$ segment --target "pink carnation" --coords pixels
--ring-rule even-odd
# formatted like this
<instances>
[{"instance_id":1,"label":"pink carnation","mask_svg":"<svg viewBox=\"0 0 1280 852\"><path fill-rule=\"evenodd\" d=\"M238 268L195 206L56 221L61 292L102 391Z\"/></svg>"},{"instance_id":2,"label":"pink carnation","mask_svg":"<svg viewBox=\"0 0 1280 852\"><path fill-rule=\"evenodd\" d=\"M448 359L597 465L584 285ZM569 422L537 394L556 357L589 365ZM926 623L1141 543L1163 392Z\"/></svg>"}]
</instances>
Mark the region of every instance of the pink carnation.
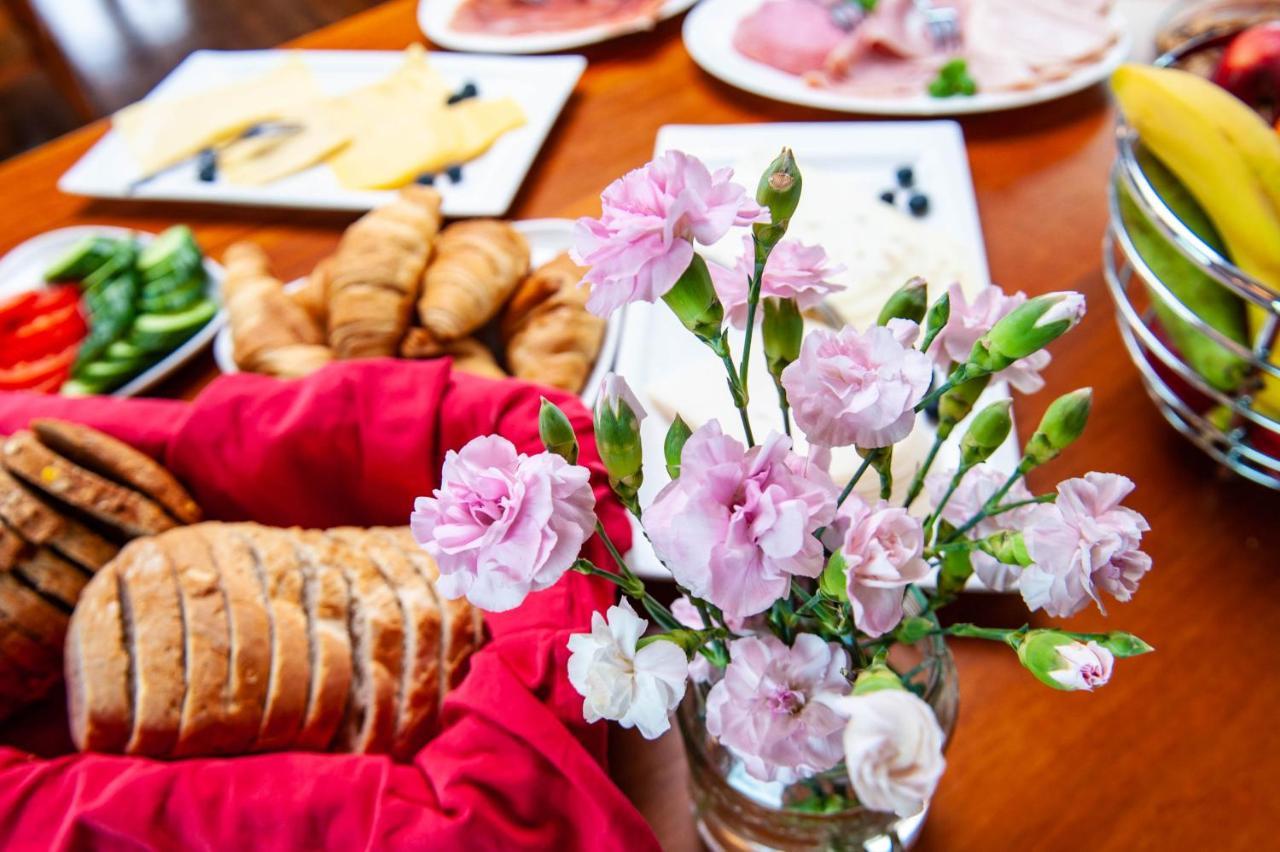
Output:
<instances>
[{"instance_id":1,"label":"pink carnation","mask_svg":"<svg viewBox=\"0 0 1280 852\"><path fill-rule=\"evenodd\" d=\"M874 326L861 334L848 326L838 332L818 330L806 335L799 359L784 370L781 378L797 423L812 444L827 447L857 446L866 449L886 447L909 435L915 420L914 406L925 396L934 374L928 357L911 346L919 331L916 323L895 318L886 326Z\"/></svg>"},{"instance_id":2,"label":"pink carnation","mask_svg":"<svg viewBox=\"0 0 1280 852\"><path fill-rule=\"evenodd\" d=\"M447 452L442 472L442 486L430 497L417 498L411 518L412 533L420 545L437 560L441 576L436 588L449 600L465 596L473 605L495 612L516 608L529 593L553 586L575 561L581 548L595 529L594 501L587 468L569 464L560 457L546 452L531 456L517 453L511 442L497 435L474 438L460 450Z\"/></svg>"},{"instance_id":3,"label":"pink carnation","mask_svg":"<svg viewBox=\"0 0 1280 852\"><path fill-rule=\"evenodd\" d=\"M961 527L977 514L986 502L1006 480L1007 475L988 463L981 463L971 468L945 506L940 517L956 528ZM1021 570L1018 566L1006 565L979 551L971 551L970 558L975 572L984 585L995 591L1010 591L1016 587ZM985 519L977 524L967 536L977 540L1005 530L1022 530L1032 506L1025 506ZM954 473L953 469L931 473L926 480L927 492L934 505L940 501L947 488ZM1020 479L1009 491L1002 502L1009 503L1030 499L1031 495L1024 483Z\"/></svg>"},{"instance_id":4,"label":"pink carnation","mask_svg":"<svg viewBox=\"0 0 1280 852\"><path fill-rule=\"evenodd\" d=\"M847 567L846 586L856 626L869 636L876 637L889 632L902 620L906 585L924 580L930 569L923 557L924 538L921 522L904 509L891 507L883 500L872 506L856 494L851 494L838 510L834 528L841 535L840 551Z\"/></svg>"},{"instance_id":5,"label":"pink carnation","mask_svg":"<svg viewBox=\"0 0 1280 852\"><path fill-rule=\"evenodd\" d=\"M671 151L614 181L601 195L602 211L600 219L580 218L574 227L573 261L590 269L583 280L591 286L588 308L602 317L631 301L655 302L670 290L693 258L692 240L709 246L722 238L731 227L747 225L768 216L747 194L743 187L731 181L732 169L723 169L712 173L699 159L677 151Z\"/></svg>"},{"instance_id":6,"label":"pink carnation","mask_svg":"<svg viewBox=\"0 0 1280 852\"><path fill-rule=\"evenodd\" d=\"M808 246L796 240L782 240L771 251L762 275L760 296L795 300L803 311L815 307L825 296L844 288L830 280L844 271L844 265L831 265L824 249L820 246ZM747 316L748 284L754 270L754 242L749 234L743 237L744 249L735 266L731 268L709 263L714 286L731 322L738 328L745 328Z\"/></svg>"},{"instance_id":7,"label":"pink carnation","mask_svg":"<svg viewBox=\"0 0 1280 852\"><path fill-rule=\"evenodd\" d=\"M835 487L826 474L790 451L790 439L772 434L762 445L746 450L740 442L723 434L718 421L712 421L695 431L682 450L681 476L663 489L644 513L643 522L657 553L677 581L694 595L717 605L727 617L740 618L762 612L789 591L791 576L816 577L822 572L824 553L813 533L833 519Z\"/></svg>"},{"instance_id":8,"label":"pink carnation","mask_svg":"<svg viewBox=\"0 0 1280 852\"><path fill-rule=\"evenodd\" d=\"M808 633L799 635L791 648L768 633L736 640L729 645L731 660L722 679L707 693L706 722L707 730L743 762L747 773L760 780L790 783L833 767L843 758L842 738L846 716L820 697L846 695L850 685L841 672L849 663L843 648Z\"/></svg>"},{"instance_id":9,"label":"pink carnation","mask_svg":"<svg viewBox=\"0 0 1280 852\"><path fill-rule=\"evenodd\" d=\"M948 290L950 307L948 321L930 347L930 355L944 371L953 362L961 363L967 360L975 343L992 328L997 321L1026 301L1027 297L1021 291L1009 296L998 286L988 286L979 291L972 303L968 302L959 284L952 284ZM1051 356L1046 350L1040 350L1014 363L996 375L1022 393L1035 393L1043 387L1044 382L1039 374L1050 364Z\"/></svg>"},{"instance_id":10,"label":"pink carnation","mask_svg":"<svg viewBox=\"0 0 1280 852\"><path fill-rule=\"evenodd\" d=\"M1024 534L1026 546L1034 564L1024 570L1019 585L1023 599L1032 610L1043 609L1052 616L1070 616L1093 600L1105 612L1098 591L1104 591L1123 603L1131 599L1141 578L1151 569L1151 557L1137 548L1149 526L1142 515L1119 504L1135 487L1127 477L1093 472L1058 484L1056 503L1035 506L1027 515Z\"/></svg>"}]
</instances>

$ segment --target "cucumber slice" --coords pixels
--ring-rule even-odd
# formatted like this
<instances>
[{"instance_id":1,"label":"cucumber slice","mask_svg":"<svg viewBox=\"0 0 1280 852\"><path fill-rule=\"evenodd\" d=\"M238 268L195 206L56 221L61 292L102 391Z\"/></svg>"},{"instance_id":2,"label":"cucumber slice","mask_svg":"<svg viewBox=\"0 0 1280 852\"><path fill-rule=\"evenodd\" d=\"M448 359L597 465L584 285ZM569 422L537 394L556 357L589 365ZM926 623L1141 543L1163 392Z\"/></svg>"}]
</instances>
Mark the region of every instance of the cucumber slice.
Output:
<instances>
[{"instance_id":1,"label":"cucumber slice","mask_svg":"<svg viewBox=\"0 0 1280 852\"><path fill-rule=\"evenodd\" d=\"M188 284L164 294L148 298L145 294L138 304L139 312L145 314L160 313L172 313L184 310L204 298L204 287L203 282L193 281Z\"/></svg>"},{"instance_id":2,"label":"cucumber slice","mask_svg":"<svg viewBox=\"0 0 1280 852\"><path fill-rule=\"evenodd\" d=\"M146 352L126 340L117 340L109 345L103 353L104 359L112 361L126 361L142 359L146 357Z\"/></svg>"},{"instance_id":3,"label":"cucumber slice","mask_svg":"<svg viewBox=\"0 0 1280 852\"><path fill-rule=\"evenodd\" d=\"M44 277L46 281L61 281L82 279L92 273L109 260L119 247L121 241L102 236L91 235L79 240L56 262L46 270Z\"/></svg>"},{"instance_id":4,"label":"cucumber slice","mask_svg":"<svg viewBox=\"0 0 1280 852\"><path fill-rule=\"evenodd\" d=\"M135 318L138 287L138 278L131 268L127 273L92 291L86 296L90 312L90 332L81 344L72 375L76 375L79 368L97 359L109 345L122 337L127 332Z\"/></svg>"},{"instance_id":5,"label":"cucumber slice","mask_svg":"<svg viewBox=\"0 0 1280 852\"><path fill-rule=\"evenodd\" d=\"M95 395L101 392L100 388L94 384L73 378L63 383L59 391L60 395L71 397L78 397Z\"/></svg>"},{"instance_id":6,"label":"cucumber slice","mask_svg":"<svg viewBox=\"0 0 1280 852\"><path fill-rule=\"evenodd\" d=\"M186 287L192 284L196 284L203 289L207 279L202 266L187 275L167 275L144 283L141 294L143 298L155 298Z\"/></svg>"},{"instance_id":7,"label":"cucumber slice","mask_svg":"<svg viewBox=\"0 0 1280 852\"><path fill-rule=\"evenodd\" d=\"M148 364L145 359L139 358L126 360L117 361L109 360L96 360L84 365L78 372L78 377L91 384L108 384L122 381L135 375Z\"/></svg>"},{"instance_id":8,"label":"cucumber slice","mask_svg":"<svg viewBox=\"0 0 1280 852\"><path fill-rule=\"evenodd\" d=\"M208 299L203 299L182 312L163 314L144 314L136 318L129 337L131 343L150 353L167 352L177 347L210 321L218 311L216 305Z\"/></svg>"},{"instance_id":9,"label":"cucumber slice","mask_svg":"<svg viewBox=\"0 0 1280 852\"><path fill-rule=\"evenodd\" d=\"M177 225L167 229L141 251L136 262L140 273L149 280L179 269L188 269L201 258L202 254L189 227L185 225Z\"/></svg>"},{"instance_id":10,"label":"cucumber slice","mask_svg":"<svg viewBox=\"0 0 1280 852\"><path fill-rule=\"evenodd\" d=\"M108 259L100 265L91 273L84 277L81 283L82 289L87 293L92 291L104 285L109 281L126 271L131 271L137 256L136 246L131 240L118 243L116 249Z\"/></svg>"}]
</instances>

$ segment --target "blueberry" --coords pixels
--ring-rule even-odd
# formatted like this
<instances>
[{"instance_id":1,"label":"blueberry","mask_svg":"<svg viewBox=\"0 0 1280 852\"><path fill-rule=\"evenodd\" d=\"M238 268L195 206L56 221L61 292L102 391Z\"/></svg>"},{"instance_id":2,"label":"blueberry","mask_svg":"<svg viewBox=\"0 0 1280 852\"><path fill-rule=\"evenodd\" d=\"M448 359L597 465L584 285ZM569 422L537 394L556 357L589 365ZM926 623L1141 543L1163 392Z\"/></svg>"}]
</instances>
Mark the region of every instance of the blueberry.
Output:
<instances>
[{"instance_id":1,"label":"blueberry","mask_svg":"<svg viewBox=\"0 0 1280 852\"><path fill-rule=\"evenodd\" d=\"M902 166L896 170L896 179L899 186L903 188L909 188L913 186L915 178L912 167L908 166Z\"/></svg>"},{"instance_id":2,"label":"blueberry","mask_svg":"<svg viewBox=\"0 0 1280 852\"><path fill-rule=\"evenodd\" d=\"M255 124L247 129L241 134L243 138L252 138L262 134L266 128L261 124Z\"/></svg>"},{"instance_id":3,"label":"blueberry","mask_svg":"<svg viewBox=\"0 0 1280 852\"><path fill-rule=\"evenodd\" d=\"M451 105L470 98L474 98L478 96L478 89L474 82L467 82L463 87L449 97L447 102Z\"/></svg>"},{"instance_id":4,"label":"blueberry","mask_svg":"<svg viewBox=\"0 0 1280 852\"><path fill-rule=\"evenodd\" d=\"M909 198L908 207L913 216L920 217L925 216L929 210L929 200L927 196L921 193L915 193Z\"/></svg>"},{"instance_id":5,"label":"blueberry","mask_svg":"<svg viewBox=\"0 0 1280 852\"><path fill-rule=\"evenodd\" d=\"M456 184L462 182L463 174L461 165L452 165L445 171L451 183Z\"/></svg>"},{"instance_id":6,"label":"blueberry","mask_svg":"<svg viewBox=\"0 0 1280 852\"><path fill-rule=\"evenodd\" d=\"M879 197L882 202L892 205L895 204L896 196L896 191L891 189L890 190L886 190L880 193Z\"/></svg>"},{"instance_id":7,"label":"blueberry","mask_svg":"<svg viewBox=\"0 0 1280 852\"><path fill-rule=\"evenodd\" d=\"M419 175L414 179L416 184L428 186L433 186L437 177L434 173L426 172Z\"/></svg>"},{"instance_id":8,"label":"blueberry","mask_svg":"<svg viewBox=\"0 0 1280 852\"><path fill-rule=\"evenodd\" d=\"M198 179L202 182L214 182L217 178L217 162L216 155L212 148L207 148L200 151L197 161L198 169Z\"/></svg>"}]
</instances>

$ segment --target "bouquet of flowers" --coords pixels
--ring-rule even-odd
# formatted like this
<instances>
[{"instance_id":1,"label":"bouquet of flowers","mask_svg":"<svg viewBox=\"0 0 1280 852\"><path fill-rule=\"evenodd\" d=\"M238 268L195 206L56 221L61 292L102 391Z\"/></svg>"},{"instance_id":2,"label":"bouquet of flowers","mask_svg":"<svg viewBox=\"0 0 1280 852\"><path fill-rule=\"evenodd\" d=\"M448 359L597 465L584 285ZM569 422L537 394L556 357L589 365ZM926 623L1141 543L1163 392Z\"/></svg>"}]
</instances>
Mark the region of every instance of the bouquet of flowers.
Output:
<instances>
[{"instance_id":1,"label":"bouquet of flowers","mask_svg":"<svg viewBox=\"0 0 1280 852\"><path fill-rule=\"evenodd\" d=\"M705 692L705 729L757 779L792 783L844 765L857 803L904 817L922 810L943 772L943 733L919 689L889 658L893 645L939 636L974 637L1004 643L1036 678L1055 690L1091 690L1108 682L1115 660L1152 650L1133 634L941 625L936 616L974 574L995 590L1017 589L1030 609L1066 617L1107 596L1127 602L1152 562L1139 548L1147 522L1121 502L1134 486L1121 475L1094 473L1062 482L1052 494L1030 494L1023 477L1078 440L1090 412L1091 392L1086 387L1053 401L1008 476L987 463L1011 432L1009 399L973 411L980 393L997 378L1022 391L1039 390L1047 345L1076 326L1086 310L1081 294L1065 291L1029 298L989 286L970 301L955 285L929 304L924 281L915 278L891 296L873 327L805 330L804 313L834 289L825 251L784 238L803 189L794 155L787 149L764 171L755 196L691 156L672 151L615 181L602 195L602 217L577 222L574 257L589 269L590 309L604 316L631 301L664 302L720 363L740 422L690 428L677 417L662 447L671 481L646 508L640 505L643 409L621 376L609 376L594 410L595 438L614 493L639 521L682 596L668 609L635 576L596 519L587 469L577 465L578 441L563 412L544 400L539 426L546 452L524 456L502 437L480 437L446 457L440 489L416 502L413 535L439 561L441 591L492 611L508 610L573 571L609 579L621 588L621 603L594 617L590 633L571 636L568 673L589 722L607 718L653 739L664 732L691 679ZM936 439L897 505L891 504L893 448L936 405ZM752 423L747 411L749 361L757 344L776 386L779 415L772 424ZM696 249L719 241L734 228L745 228L745 255L733 270L710 263ZM854 447L862 462L848 482L835 483L827 472L832 448ZM601 535L614 562L599 566L579 557L592 535ZM933 470L940 449L954 434L959 442L958 466ZM863 499L854 487L865 474L879 477L879 500ZM741 353L733 353L727 323L742 328ZM795 427L808 441L805 457L792 448ZM927 490L932 509L912 511Z\"/></svg>"}]
</instances>

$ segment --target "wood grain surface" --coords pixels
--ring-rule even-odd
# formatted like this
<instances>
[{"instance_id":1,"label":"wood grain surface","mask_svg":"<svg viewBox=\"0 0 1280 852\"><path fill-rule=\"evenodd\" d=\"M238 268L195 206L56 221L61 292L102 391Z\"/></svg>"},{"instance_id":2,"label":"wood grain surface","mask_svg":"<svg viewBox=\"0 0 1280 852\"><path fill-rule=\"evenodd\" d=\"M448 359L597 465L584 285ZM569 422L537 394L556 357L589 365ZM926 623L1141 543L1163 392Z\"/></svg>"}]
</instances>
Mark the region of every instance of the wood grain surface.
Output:
<instances>
[{"instance_id":1,"label":"wood grain surface","mask_svg":"<svg viewBox=\"0 0 1280 852\"><path fill-rule=\"evenodd\" d=\"M1093 695L1049 691L1021 669L1006 648L963 639L954 643L961 679L961 713L946 770L919 850L1252 850L1276 848L1276 778L1280 771L1280 617L1280 496L1225 475L1168 427L1148 400L1119 340L1099 269L1106 175L1113 156L1112 117L1105 90L1096 88L1057 103L963 121L992 272L1002 286L1031 293L1078 288L1093 307L1083 326L1057 345L1044 392L1018 401L1016 415L1026 431L1057 394L1084 384L1095 387L1095 408L1086 443L1031 477L1037 491L1048 490L1058 478L1094 470L1120 472L1139 483L1131 504L1146 515L1153 528L1145 543L1156 564L1132 603L1069 620L1074 630L1129 629L1153 643L1156 654L1119 663L1111 685ZM728 88L699 71L685 53L676 20L655 31L586 50L591 64L511 210L513 217L574 216L598 212L598 192L613 178L649 159L656 130L663 124L840 120L829 113L772 103ZM0 250L53 227L104 222L155 230L181 220L193 225L202 244L215 256L230 242L251 235L265 247L283 278L301 275L333 247L350 216L148 203L100 202L60 195L55 180L104 130L94 125L0 166ZM697 848L689 819L680 746L674 735L650 744L625 731L613 738L611 769L671 850ZM295 45L319 48L401 48L419 38L410 1L390 3L298 40ZM1024 622L1025 612L1016 598L989 596L962 599L952 617L1009 627ZM207 354L167 384L162 393L189 397L216 375Z\"/></svg>"}]
</instances>

